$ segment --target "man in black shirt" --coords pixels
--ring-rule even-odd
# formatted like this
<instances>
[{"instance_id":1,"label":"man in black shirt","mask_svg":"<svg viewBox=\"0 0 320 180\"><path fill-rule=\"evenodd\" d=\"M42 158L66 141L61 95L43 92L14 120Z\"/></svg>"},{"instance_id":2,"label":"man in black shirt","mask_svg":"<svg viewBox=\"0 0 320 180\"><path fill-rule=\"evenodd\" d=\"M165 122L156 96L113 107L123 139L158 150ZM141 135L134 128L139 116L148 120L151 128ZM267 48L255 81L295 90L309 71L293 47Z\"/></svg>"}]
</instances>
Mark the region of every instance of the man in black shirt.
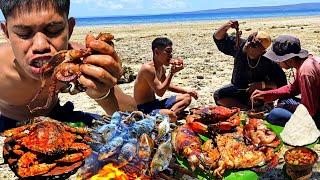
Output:
<instances>
[{"instance_id":1,"label":"man in black shirt","mask_svg":"<svg viewBox=\"0 0 320 180\"><path fill-rule=\"evenodd\" d=\"M235 36L230 36L226 33L230 28L239 29L238 21L230 21L223 25L214 33L213 38L219 50L225 54L234 57L234 66L232 76L231 84L225 86L215 91L214 98L217 105L221 105L227 107L239 107L247 110L250 106L251 102L249 97L254 90L259 89L273 89L287 84L286 76L280 66L263 56L262 56L271 43L271 39L269 35L262 31L252 33L247 40L243 39L239 39L238 44Z\"/></svg>"}]
</instances>

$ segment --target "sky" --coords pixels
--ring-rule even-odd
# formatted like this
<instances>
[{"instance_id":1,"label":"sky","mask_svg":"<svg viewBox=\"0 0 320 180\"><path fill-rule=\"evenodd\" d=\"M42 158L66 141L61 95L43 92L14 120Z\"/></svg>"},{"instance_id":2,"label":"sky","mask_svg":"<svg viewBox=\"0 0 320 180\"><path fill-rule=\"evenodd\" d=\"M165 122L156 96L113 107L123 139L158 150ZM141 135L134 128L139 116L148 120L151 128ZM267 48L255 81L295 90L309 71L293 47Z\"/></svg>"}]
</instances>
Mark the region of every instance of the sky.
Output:
<instances>
[{"instance_id":1,"label":"sky","mask_svg":"<svg viewBox=\"0 0 320 180\"><path fill-rule=\"evenodd\" d=\"M133 15L154 14L163 14L179 12L186 12L202 10L225 8L246 7L269 6L283 5L292 4L305 3L316 2L320 2L320 0L254 0L71 0L70 16L77 17L96 17L119 16ZM0 20L4 19L1 13Z\"/></svg>"},{"instance_id":2,"label":"sky","mask_svg":"<svg viewBox=\"0 0 320 180\"><path fill-rule=\"evenodd\" d=\"M291 4L305 3L314 2L320 2L320 0L255 0L71 0L71 15L77 17L100 16L139 15L140 14L160 14L180 12L185 12L201 10L216 9L223 8L246 7L267 6L271 6Z\"/></svg>"}]
</instances>

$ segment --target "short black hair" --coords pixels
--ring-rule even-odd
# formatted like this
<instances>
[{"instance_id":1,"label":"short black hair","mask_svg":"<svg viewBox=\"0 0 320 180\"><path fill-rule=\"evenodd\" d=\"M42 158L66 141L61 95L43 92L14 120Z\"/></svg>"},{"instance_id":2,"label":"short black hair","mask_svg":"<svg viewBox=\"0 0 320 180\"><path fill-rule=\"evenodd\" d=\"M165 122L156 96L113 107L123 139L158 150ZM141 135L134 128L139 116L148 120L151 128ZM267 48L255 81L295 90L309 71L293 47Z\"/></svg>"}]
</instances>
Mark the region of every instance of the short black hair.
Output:
<instances>
[{"instance_id":1,"label":"short black hair","mask_svg":"<svg viewBox=\"0 0 320 180\"><path fill-rule=\"evenodd\" d=\"M155 39L152 42L152 51L156 50L154 49L156 48L163 49L167 47L168 46L172 46L172 44L173 44L171 40L165 37L159 37Z\"/></svg>"},{"instance_id":2,"label":"short black hair","mask_svg":"<svg viewBox=\"0 0 320 180\"><path fill-rule=\"evenodd\" d=\"M65 12L68 18L70 7L70 0L0 0L0 2L1 10L6 20L8 16L10 16L14 15L14 13L26 11L29 12L35 8L35 9L39 10L45 8L51 7L55 9L59 14L64 15Z\"/></svg>"}]
</instances>

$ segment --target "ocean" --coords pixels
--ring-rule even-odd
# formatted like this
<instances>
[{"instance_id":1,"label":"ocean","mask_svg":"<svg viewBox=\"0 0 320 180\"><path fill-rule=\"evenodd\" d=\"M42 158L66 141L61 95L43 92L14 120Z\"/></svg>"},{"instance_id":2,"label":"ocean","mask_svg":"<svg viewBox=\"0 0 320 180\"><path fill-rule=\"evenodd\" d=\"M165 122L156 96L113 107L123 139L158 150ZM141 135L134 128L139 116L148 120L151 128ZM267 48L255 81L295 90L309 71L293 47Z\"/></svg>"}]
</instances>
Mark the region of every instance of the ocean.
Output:
<instances>
[{"instance_id":1,"label":"ocean","mask_svg":"<svg viewBox=\"0 0 320 180\"><path fill-rule=\"evenodd\" d=\"M210 12L206 13L202 12L186 13L173 14L153 15L128 16L101 17L77 18L76 19L77 26L81 26L104 25L109 25L132 24L137 24L160 23L182 22L191 21L208 21L212 20L235 19L255 18L276 17L282 17L305 16L309 16L320 15L320 9L315 9L311 10L300 10L282 11L276 10L272 11L268 10L264 11L257 11L235 12Z\"/></svg>"}]
</instances>

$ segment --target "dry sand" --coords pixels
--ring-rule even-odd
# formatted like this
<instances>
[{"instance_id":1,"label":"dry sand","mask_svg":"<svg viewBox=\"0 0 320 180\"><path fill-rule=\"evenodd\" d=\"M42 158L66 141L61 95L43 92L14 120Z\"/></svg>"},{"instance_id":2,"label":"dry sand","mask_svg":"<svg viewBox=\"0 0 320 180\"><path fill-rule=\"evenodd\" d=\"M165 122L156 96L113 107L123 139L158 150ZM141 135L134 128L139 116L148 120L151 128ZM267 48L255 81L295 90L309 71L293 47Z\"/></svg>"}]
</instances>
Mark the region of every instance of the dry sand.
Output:
<instances>
[{"instance_id":1,"label":"dry sand","mask_svg":"<svg viewBox=\"0 0 320 180\"><path fill-rule=\"evenodd\" d=\"M115 35L115 41L116 49L120 56L124 65L132 68L137 73L141 65L145 62L152 59L151 43L154 38L162 36L170 38L173 42L174 56L183 58L186 65L185 69L176 74L173 79L172 83L186 88L195 89L199 95L199 100L193 100L190 107L209 104L214 104L212 92L223 85L230 83L233 65L233 57L225 55L218 50L213 41L212 36L213 32L227 20L222 21L192 22L161 24L131 25L104 26L86 27L76 28L71 39L78 42L82 42L86 34L91 31L95 33L104 32L110 32ZM240 28L243 32L242 37L246 37L251 33L257 30L263 30L269 33L274 38L282 34L290 34L299 37L303 47L316 55L320 55L320 16L314 17L273 18L239 20ZM69 100L75 103L76 109L97 113L103 113L103 110L92 100L82 93L74 96L64 95L60 95L63 101ZM128 84L120 85L125 93L132 95L134 82ZM173 94L168 91L164 96L166 97ZM228 32L235 33L232 29Z\"/></svg>"},{"instance_id":2,"label":"dry sand","mask_svg":"<svg viewBox=\"0 0 320 180\"><path fill-rule=\"evenodd\" d=\"M74 41L84 43L84 38L87 33L91 31L97 34L100 32L110 32L115 35L115 43L116 49L122 60L124 65L133 68L137 73L142 63L152 59L151 43L153 39L160 36L164 36L170 38L174 44L174 56L183 58L187 67L174 76L172 83L187 88L195 89L199 93L199 98L196 102L194 99L189 107L193 107L201 105L214 104L212 92L223 85L230 83L231 76L233 65L233 58L225 55L218 51L213 41L212 36L213 32L227 20L222 21L190 22L178 23L156 24L130 25L97 26L83 27L76 27L70 40ZM320 55L320 16L314 16L312 17L274 18L252 19L248 19L240 20L240 28L243 32L242 37L246 37L251 33L257 30L263 30L270 33L273 39L282 34L289 34L294 35L300 38L303 48L307 49L313 54ZM71 101L75 104L76 110L80 110L102 114L105 112L96 103L85 95L85 92L72 96L65 94L60 95L62 102ZM12 173L8 172L8 168L3 165L0 168L0 179L13 179ZM120 85L124 92L131 95L133 94L133 81L132 83ZM172 95L169 91L164 97ZM5 41L2 36L1 42ZM2 147L0 142L0 153ZM234 29L228 32L233 33ZM0 164L2 160L0 157Z\"/></svg>"}]
</instances>

